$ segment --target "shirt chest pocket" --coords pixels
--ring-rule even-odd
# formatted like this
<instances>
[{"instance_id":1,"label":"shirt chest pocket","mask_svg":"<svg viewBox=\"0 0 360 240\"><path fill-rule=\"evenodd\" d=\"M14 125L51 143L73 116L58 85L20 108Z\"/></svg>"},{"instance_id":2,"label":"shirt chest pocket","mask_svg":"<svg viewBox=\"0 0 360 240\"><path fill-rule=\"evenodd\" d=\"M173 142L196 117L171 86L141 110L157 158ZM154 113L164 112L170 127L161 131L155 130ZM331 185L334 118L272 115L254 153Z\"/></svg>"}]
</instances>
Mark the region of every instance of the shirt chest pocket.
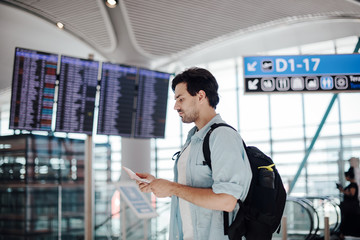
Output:
<instances>
[{"instance_id":1,"label":"shirt chest pocket","mask_svg":"<svg viewBox=\"0 0 360 240\"><path fill-rule=\"evenodd\" d=\"M203 156L199 156L198 154L202 154L202 152L198 153L195 153L195 157L193 154L191 157L189 162L190 166L190 174L192 182L193 187L211 187L213 182L212 177L212 172L208 165L204 164L204 160Z\"/></svg>"},{"instance_id":2,"label":"shirt chest pocket","mask_svg":"<svg viewBox=\"0 0 360 240\"><path fill-rule=\"evenodd\" d=\"M192 143L191 148L190 156L189 156L191 159L191 164L198 166L203 166L207 167L207 164L206 166L205 161L203 153L202 145L202 141L197 141L194 143Z\"/></svg>"}]
</instances>

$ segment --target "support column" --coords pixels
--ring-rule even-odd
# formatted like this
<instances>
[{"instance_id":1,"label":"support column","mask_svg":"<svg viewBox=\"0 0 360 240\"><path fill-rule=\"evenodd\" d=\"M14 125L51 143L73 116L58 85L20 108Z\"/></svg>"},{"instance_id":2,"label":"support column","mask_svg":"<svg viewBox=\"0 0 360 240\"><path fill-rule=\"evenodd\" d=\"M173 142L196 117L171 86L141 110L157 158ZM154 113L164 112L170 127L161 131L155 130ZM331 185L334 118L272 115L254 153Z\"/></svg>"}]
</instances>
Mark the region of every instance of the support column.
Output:
<instances>
[{"instance_id":1,"label":"support column","mask_svg":"<svg viewBox=\"0 0 360 240\"><path fill-rule=\"evenodd\" d=\"M151 173L151 144L150 139L132 139L123 137L121 140L122 141L121 146L122 157L121 160L121 165L129 168L135 172L144 172ZM129 178L122 168L121 173L120 181L128 180Z\"/></svg>"},{"instance_id":2,"label":"support column","mask_svg":"<svg viewBox=\"0 0 360 240\"><path fill-rule=\"evenodd\" d=\"M84 212L85 218L84 216L85 228L85 240L90 240L94 239L94 225L95 221L94 216L95 209L94 200L94 191L93 168L92 164L93 160L93 150L94 148L93 143L92 136L88 135L85 141L85 162L84 193Z\"/></svg>"},{"instance_id":3,"label":"support column","mask_svg":"<svg viewBox=\"0 0 360 240\"><path fill-rule=\"evenodd\" d=\"M329 217L324 217L324 240L330 240L330 228L329 221Z\"/></svg>"},{"instance_id":4,"label":"support column","mask_svg":"<svg viewBox=\"0 0 360 240\"><path fill-rule=\"evenodd\" d=\"M129 168L135 172L146 173L151 173L151 139L132 139L123 137L121 140L121 150L122 156L121 161L121 165ZM143 235L141 234L136 236L138 240L143 237L147 239L151 230L148 224L147 219L143 220L139 219L133 214L129 211L126 210L125 202L120 197L121 201L121 219L122 239L127 239L128 227L132 225L135 222L141 221L143 224L142 226L138 226L137 230L137 234L143 229ZM122 169L121 171L120 182L129 181L130 179L127 173ZM150 202L150 194L147 195ZM129 231L135 231L133 229Z\"/></svg>"},{"instance_id":5,"label":"support column","mask_svg":"<svg viewBox=\"0 0 360 240\"><path fill-rule=\"evenodd\" d=\"M283 216L281 220L282 240L287 240L287 217L285 216Z\"/></svg>"}]
</instances>

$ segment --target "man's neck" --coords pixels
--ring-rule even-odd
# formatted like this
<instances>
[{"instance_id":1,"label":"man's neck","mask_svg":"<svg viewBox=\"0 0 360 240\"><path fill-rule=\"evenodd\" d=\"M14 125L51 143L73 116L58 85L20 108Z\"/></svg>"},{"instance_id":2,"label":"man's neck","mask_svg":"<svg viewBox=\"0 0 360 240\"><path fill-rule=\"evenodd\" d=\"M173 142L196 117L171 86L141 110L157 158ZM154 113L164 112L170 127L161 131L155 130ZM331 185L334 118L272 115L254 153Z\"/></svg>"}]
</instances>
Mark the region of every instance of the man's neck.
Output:
<instances>
[{"instance_id":1,"label":"man's neck","mask_svg":"<svg viewBox=\"0 0 360 240\"><path fill-rule=\"evenodd\" d=\"M216 112L215 109L212 108L207 111L205 111L199 116L198 120L195 121L195 125L197 126L198 130L202 129L204 126L216 116Z\"/></svg>"}]
</instances>

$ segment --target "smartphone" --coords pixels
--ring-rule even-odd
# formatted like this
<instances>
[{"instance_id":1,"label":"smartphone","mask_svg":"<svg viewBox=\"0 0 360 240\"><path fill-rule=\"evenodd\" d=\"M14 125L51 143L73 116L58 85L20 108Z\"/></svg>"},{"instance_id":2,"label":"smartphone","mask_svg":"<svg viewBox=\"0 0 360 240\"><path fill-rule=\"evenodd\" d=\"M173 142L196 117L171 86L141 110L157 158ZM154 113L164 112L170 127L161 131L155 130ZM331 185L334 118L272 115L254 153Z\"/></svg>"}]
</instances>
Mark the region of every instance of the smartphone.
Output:
<instances>
[{"instance_id":1,"label":"smartphone","mask_svg":"<svg viewBox=\"0 0 360 240\"><path fill-rule=\"evenodd\" d=\"M341 184L340 183L336 183L337 188L343 188Z\"/></svg>"},{"instance_id":2,"label":"smartphone","mask_svg":"<svg viewBox=\"0 0 360 240\"><path fill-rule=\"evenodd\" d=\"M146 179L143 179L138 176L130 169L126 167L123 167L123 168L129 176L131 179L139 181L145 183L150 183L150 181Z\"/></svg>"}]
</instances>

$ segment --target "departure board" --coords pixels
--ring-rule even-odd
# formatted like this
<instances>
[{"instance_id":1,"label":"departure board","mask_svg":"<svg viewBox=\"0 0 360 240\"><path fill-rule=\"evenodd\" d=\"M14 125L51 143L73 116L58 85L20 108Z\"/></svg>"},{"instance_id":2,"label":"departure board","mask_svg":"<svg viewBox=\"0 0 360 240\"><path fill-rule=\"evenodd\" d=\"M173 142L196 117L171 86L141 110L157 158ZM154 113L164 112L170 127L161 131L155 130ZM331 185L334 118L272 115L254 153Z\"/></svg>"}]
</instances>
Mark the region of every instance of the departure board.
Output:
<instances>
[{"instance_id":1,"label":"departure board","mask_svg":"<svg viewBox=\"0 0 360 240\"><path fill-rule=\"evenodd\" d=\"M54 100L58 55L54 54L19 48L15 48L15 53L13 75L10 117L9 129L33 130L51 131L52 119Z\"/></svg>"},{"instance_id":2,"label":"departure board","mask_svg":"<svg viewBox=\"0 0 360 240\"><path fill-rule=\"evenodd\" d=\"M99 62L95 61L76 58L65 56L61 56L59 86L57 107L56 124L55 131L64 132L79 133L92 134L94 114L96 92L98 81L98 76Z\"/></svg>"},{"instance_id":3,"label":"departure board","mask_svg":"<svg viewBox=\"0 0 360 240\"><path fill-rule=\"evenodd\" d=\"M165 126L167 105L168 93L168 89L170 74L168 73L159 72L145 69L139 69L138 76L138 89L137 106L135 122L135 131L134 138L164 138L165 132Z\"/></svg>"},{"instance_id":4,"label":"departure board","mask_svg":"<svg viewBox=\"0 0 360 240\"><path fill-rule=\"evenodd\" d=\"M102 72L100 94L97 134L114 135L129 137L132 135L132 125L133 119L136 84L137 68L123 65L108 63L102 63Z\"/></svg>"}]
</instances>

